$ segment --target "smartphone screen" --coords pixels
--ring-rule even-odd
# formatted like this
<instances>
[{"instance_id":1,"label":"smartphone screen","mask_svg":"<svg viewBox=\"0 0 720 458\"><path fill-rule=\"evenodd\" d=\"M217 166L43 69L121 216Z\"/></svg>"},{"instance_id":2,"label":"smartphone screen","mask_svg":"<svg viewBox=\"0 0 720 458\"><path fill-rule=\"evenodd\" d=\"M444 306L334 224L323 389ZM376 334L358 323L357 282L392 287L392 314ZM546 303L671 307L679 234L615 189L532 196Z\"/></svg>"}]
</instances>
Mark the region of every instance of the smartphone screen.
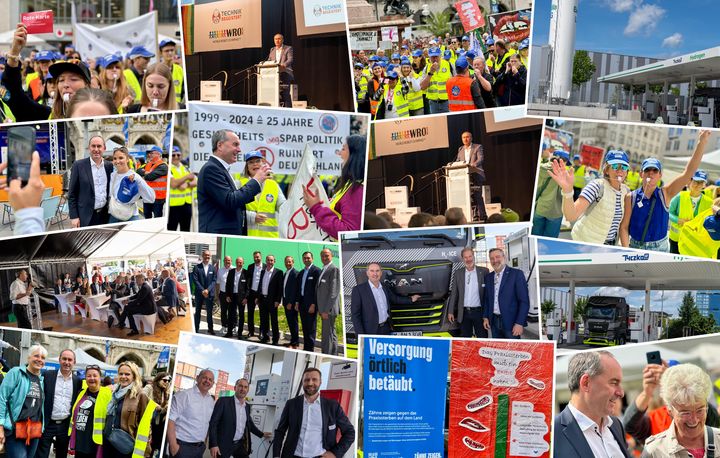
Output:
<instances>
[{"instance_id":1,"label":"smartphone screen","mask_svg":"<svg viewBox=\"0 0 720 458\"><path fill-rule=\"evenodd\" d=\"M660 355L660 351L652 351L646 353L647 363L650 364L656 364L661 365L662 363L661 357Z\"/></svg>"},{"instance_id":2,"label":"smartphone screen","mask_svg":"<svg viewBox=\"0 0 720 458\"><path fill-rule=\"evenodd\" d=\"M13 127L8 129L8 181L15 179L20 179L23 186L28 183L32 158L32 154L35 149L36 137L36 132L34 128L29 126L23 126L19 127Z\"/></svg>"}]
</instances>

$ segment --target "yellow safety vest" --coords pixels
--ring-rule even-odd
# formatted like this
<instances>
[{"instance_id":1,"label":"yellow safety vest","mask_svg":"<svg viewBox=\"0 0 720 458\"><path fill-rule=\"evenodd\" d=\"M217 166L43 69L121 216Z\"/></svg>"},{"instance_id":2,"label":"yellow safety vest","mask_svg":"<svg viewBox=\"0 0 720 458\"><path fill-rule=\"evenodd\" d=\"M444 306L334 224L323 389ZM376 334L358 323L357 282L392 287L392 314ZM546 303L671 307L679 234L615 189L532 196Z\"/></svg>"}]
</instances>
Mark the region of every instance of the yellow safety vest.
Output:
<instances>
[{"instance_id":1,"label":"yellow safety vest","mask_svg":"<svg viewBox=\"0 0 720 458\"><path fill-rule=\"evenodd\" d=\"M700 213L712 207L712 200L703 194L701 193L697 208L694 208L689 191L681 191L678 196L679 200L678 205L678 218L684 219L689 221L696 217ZM677 223L670 220L669 239L678 242L681 226Z\"/></svg>"},{"instance_id":2,"label":"yellow safety vest","mask_svg":"<svg viewBox=\"0 0 720 458\"><path fill-rule=\"evenodd\" d=\"M13 122L16 120L14 115L10 109L5 103L4 101L0 100L0 105L2 105L2 110L5 114L5 117ZM0 122L5 122L5 119L1 119ZM1 93L0 96L2 96Z\"/></svg>"},{"instance_id":3,"label":"yellow safety vest","mask_svg":"<svg viewBox=\"0 0 720 458\"><path fill-rule=\"evenodd\" d=\"M641 180L639 172L635 172L631 170L629 170L625 182L627 186L628 186L630 190L634 190L638 188L640 185Z\"/></svg>"},{"instance_id":4,"label":"yellow safety vest","mask_svg":"<svg viewBox=\"0 0 720 458\"><path fill-rule=\"evenodd\" d=\"M369 78L363 73L358 84L359 88L359 90L356 97L357 102L361 102L362 101L366 98L367 94L367 90L368 82Z\"/></svg>"},{"instance_id":5,"label":"yellow safety vest","mask_svg":"<svg viewBox=\"0 0 720 458\"><path fill-rule=\"evenodd\" d=\"M271 179L266 179L261 192L256 195L254 201L246 204L246 209L263 215L268 219L252 228L248 227L248 236L271 238L279 238L278 222L276 213L278 198L281 191L277 182ZM240 186L244 186L250 179L239 173L235 173L232 177L238 181Z\"/></svg>"},{"instance_id":6,"label":"yellow safety vest","mask_svg":"<svg viewBox=\"0 0 720 458\"><path fill-rule=\"evenodd\" d=\"M145 452L150 435L151 423L153 414L158 405L150 399L138 425L134 448L132 458L145 458Z\"/></svg>"},{"instance_id":7,"label":"yellow safety vest","mask_svg":"<svg viewBox=\"0 0 720 458\"><path fill-rule=\"evenodd\" d=\"M172 69L172 74L174 90L175 90L176 100L178 103L182 103L183 99L182 90L183 92L183 87L184 73L182 67L176 64L173 64Z\"/></svg>"},{"instance_id":8,"label":"yellow safety vest","mask_svg":"<svg viewBox=\"0 0 720 458\"><path fill-rule=\"evenodd\" d=\"M398 117L400 118L405 117L409 117L408 103L402 93L400 83L398 82L395 87L393 99L393 104L395 105ZM383 100L387 100L389 89L389 84L384 87ZM374 119L377 117L377 111L376 113ZM386 108L387 111L387 105Z\"/></svg>"},{"instance_id":9,"label":"yellow safety vest","mask_svg":"<svg viewBox=\"0 0 720 458\"><path fill-rule=\"evenodd\" d=\"M511 48L507 50L507 51L503 56L503 57L499 62L495 62L494 66L495 72L501 71L501 70L511 55L516 54L516 51Z\"/></svg>"},{"instance_id":10,"label":"yellow safety vest","mask_svg":"<svg viewBox=\"0 0 720 458\"><path fill-rule=\"evenodd\" d=\"M348 182L344 186L336 193L335 193L329 205L330 210L337 215L338 219L342 220L342 216L339 212L334 209L337 203L344 195L349 189L353 183Z\"/></svg>"},{"instance_id":11,"label":"yellow safety vest","mask_svg":"<svg viewBox=\"0 0 720 458\"><path fill-rule=\"evenodd\" d=\"M586 183L585 178L585 167L586 166L582 165L578 167L577 167L574 172L574 179L573 186L576 188L582 188L584 187Z\"/></svg>"},{"instance_id":12,"label":"yellow safety vest","mask_svg":"<svg viewBox=\"0 0 720 458\"><path fill-rule=\"evenodd\" d=\"M714 213L712 207L699 214L690 221L686 222L681 228L678 243L680 254L708 258L713 259L717 259L718 248L720 250L720 241L716 241L712 239L703 225L706 218Z\"/></svg>"},{"instance_id":13,"label":"yellow safety vest","mask_svg":"<svg viewBox=\"0 0 720 458\"><path fill-rule=\"evenodd\" d=\"M132 88L135 93L135 97L134 101L138 104L141 100L141 96L142 90L141 85L132 69L128 68L123 71L123 73L127 82L128 86Z\"/></svg>"},{"instance_id":14,"label":"yellow safety vest","mask_svg":"<svg viewBox=\"0 0 720 458\"><path fill-rule=\"evenodd\" d=\"M407 102L410 110L415 110L422 109L424 105L423 102L423 95L422 91L415 91L412 86L412 84L409 84L410 88L410 92L408 92L407 97Z\"/></svg>"},{"instance_id":15,"label":"yellow safety vest","mask_svg":"<svg viewBox=\"0 0 720 458\"><path fill-rule=\"evenodd\" d=\"M26 75L25 84L26 88L29 88L29 84L35 79L39 78L39 73L37 72L33 72Z\"/></svg>"},{"instance_id":16,"label":"yellow safety vest","mask_svg":"<svg viewBox=\"0 0 720 458\"><path fill-rule=\"evenodd\" d=\"M170 199L169 206L181 206L187 204L192 204L192 188L188 187L184 189L177 189L170 186ZM171 164L171 172L172 178L179 179L189 174L189 171L182 163L178 168Z\"/></svg>"},{"instance_id":17,"label":"yellow safety vest","mask_svg":"<svg viewBox=\"0 0 720 458\"><path fill-rule=\"evenodd\" d=\"M452 76L450 64L444 60L440 60L440 66L437 72L432 75L430 85L426 88L426 93L428 100L437 101L447 101L448 97L446 89L446 83ZM429 72L430 65L425 69Z\"/></svg>"},{"instance_id":18,"label":"yellow safety vest","mask_svg":"<svg viewBox=\"0 0 720 458\"><path fill-rule=\"evenodd\" d=\"M100 446L103 442L103 432L105 424L105 420L107 413L107 407L112 397L112 392L110 388L106 387L100 387L96 400L94 408L94 416L92 434L92 441ZM69 425L68 435L71 435L75 420L74 415L77 405L80 400L85 394L87 390L86 384L79 394L73 405L71 412L70 427Z\"/></svg>"}]
</instances>

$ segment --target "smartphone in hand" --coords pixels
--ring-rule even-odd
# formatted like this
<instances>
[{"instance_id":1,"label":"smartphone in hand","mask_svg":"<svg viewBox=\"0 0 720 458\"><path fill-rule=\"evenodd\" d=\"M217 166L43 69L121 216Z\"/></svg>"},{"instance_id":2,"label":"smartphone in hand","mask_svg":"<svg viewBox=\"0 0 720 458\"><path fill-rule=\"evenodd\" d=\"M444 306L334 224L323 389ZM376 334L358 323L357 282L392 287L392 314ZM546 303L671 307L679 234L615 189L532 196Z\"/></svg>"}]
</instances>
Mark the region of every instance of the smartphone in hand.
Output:
<instances>
[{"instance_id":1,"label":"smartphone in hand","mask_svg":"<svg viewBox=\"0 0 720 458\"><path fill-rule=\"evenodd\" d=\"M8 129L8 163L7 176L8 184L11 180L20 179L24 187L29 180L32 156L36 146L36 129L30 126L21 126L19 127L12 127Z\"/></svg>"},{"instance_id":2,"label":"smartphone in hand","mask_svg":"<svg viewBox=\"0 0 720 458\"><path fill-rule=\"evenodd\" d=\"M652 351L646 353L647 363L650 364L655 364L662 365L661 354L660 356L660 351Z\"/></svg>"}]
</instances>

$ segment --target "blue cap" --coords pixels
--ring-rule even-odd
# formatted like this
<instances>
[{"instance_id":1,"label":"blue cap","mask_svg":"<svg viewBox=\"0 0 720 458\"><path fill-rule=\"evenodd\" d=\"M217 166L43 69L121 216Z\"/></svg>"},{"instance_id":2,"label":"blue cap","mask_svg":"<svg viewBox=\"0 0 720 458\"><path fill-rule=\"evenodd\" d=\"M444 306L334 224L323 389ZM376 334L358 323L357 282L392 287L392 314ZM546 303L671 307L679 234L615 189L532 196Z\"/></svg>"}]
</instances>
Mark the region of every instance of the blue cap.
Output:
<instances>
[{"instance_id":1,"label":"blue cap","mask_svg":"<svg viewBox=\"0 0 720 458\"><path fill-rule=\"evenodd\" d=\"M697 170L693 176L692 179L693 181L697 181L701 182L706 183L708 178L708 174L705 171L701 170Z\"/></svg>"},{"instance_id":2,"label":"blue cap","mask_svg":"<svg viewBox=\"0 0 720 458\"><path fill-rule=\"evenodd\" d=\"M6 63L6 58L1 56L0 57L0 65L5 65Z\"/></svg>"},{"instance_id":3,"label":"blue cap","mask_svg":"<svg viewBox=\"0 0 720 458\"><path fill-rule=\"evenodd\" d=\"M37 62L44 61L51 61L55 59L55 53L52 51L41 51L37 53L36 52L35 59L33 59Z\"/></svg>"},{"instance_id":4,"label":"blue cap","mask_svg":"<svg viewBox=\"0 0 720 458\"><path fill-rule=\"evenodd\" d=\"M569 152L560 149L556 149L553 153L553 157L557 157L563 159L568 165L570 162L570 156Z\"/></svg>"},{"instance_id":5,"label":"blue cap","mask_svg":"<svg viewBox=\"0 0 720 458\"><path fill-rule=\"evenodd\" d=\"M394 53L391 55L391 59L400 59L401 57L399 53Z\"/></svg>"},{"instance_id":6,"label":"blue cap","mask_svg":"<svg viewBox=\"0 0 720 458\"><path fill-rule=\"evenodd\" d=\"M627 155L624 151L620 150L609 150L605 156L604 161L605 163L610 165L621 164L625 165L629 167L629 161Z\"/></svg>"},{"instance_id":7,"label":"blue cap","mask_svg":"<svg viewBox=\"0 0 720 458\"><path fill-rule=\"evenodd\" d=\"M403 45L402 44L401 49L409 49L407 45Z\"/></svg>"},{"instance_id":8,"label":"blue cap","mask_svg":"<svg viewBox=\"0 0 720 458\"><path fill-rule=\"evenodd\" d=\"M581 156L576 154L576 155L573 156L573 160L581 160Z\"/></svg>"},{"instance_id":9,"label":"blue cap","mask_svg":"<svg viewBox=\"0 0 720 458\"><path fill-rule=\"evenodd\" d=\"M456 69L461 70L466 70L469 64L467 60L464 56L461 56L456 59L455 64Z\"/></svg>"},{"instance_id":10,"label":"blue cap","mask_svg":"<svg viewBox=\"0 0 720 458\"><path fill-rule=\"evenodd\" d=\"M468 36L467 35L463 35L465 36L462 36L461 41L468 41L470 40Z\"/></svg>"},{"instance_id":11,"label":"blue cap","mask_svg":"<svg viewBox=\"0 0 720 458\"><path fill-rule=\"evenodd\" d=\"M354 69L355 68L363 69L364 67L364 65L362 63L358 62L357 61L354 65Z\"/></svg>"},{"instance_id":12,"label":"blue cap","mask_svg":"<svg viewBox=\"0 0 720 458\"><path fill-rule=\"evenodd\" d=\"M170 39L164 39L166 40L162 40L159 45L159 49L161 50L165 47L169 45L176 46L176 42Z\"/></svg>"},{"instance_id":13,"label":"blue cap","mask_svg":"<svg viewBox=\"0 0 720 458\"><path fill-rule=\"evenodd\" d=\"M386 71L386 72L390 72L394 71L395 68L399 65L391 64L387 66Z\"/></svg>"},{"instance_id":14,"label":"blue cap","mask_svg":"<svg viewBox=\"0 0 720 458\"><path fill-rule=\"evenodd\" d=\"M475 52L476 51L470 50L465 53L464 54L470 63L477 56Z\"/></svg>"},{"instance_id":15,"label":"blue cap","mask_svg":"<svg viewBox=\"0 0 720 458\"><path fill-rule=\"evenodd\" d=\"M45 81L52 80L54 78L49 71L48 71L45 77Z\"/></svg>"},{"instance_id":16,"label":"blue cap","mask_svg":"<svg viewBox=\"0 0 720 458\"><path fill-rule=\"evenodd\" d=\"M720 218L716 213L707 217L706 218L703 224L704 227L707 231L710 237L715 241L720 241Z\"/></svg>"},{"instance_id":17,"label":"blue cap","mask_svg":"<svg viewBox=\"0 0 720 458\"><path fill-rule=\"evenodd\" d=\"M450 60L452 54L450 50L446 50L443 54L443 58L446 60Z\"/></svg>"},{"instance_id":18,"label":"blue cap","mask_svg":"<svg viewBox=\"0 0 720 458\"><path fill-rule=\"evenodd\" d=\"M244 154L244 161L247 162L252 159L259 158L264 160L264 156L261 151L256 150Z\"/></svg>"},{"instance_id":19,"label":"blue cap","mask_svg":"<svg viewBox=\"0 0 720 458\"><path fill-rule=\"evenodd\" d=\"M76 49L73 44L69 43L66 45L65 45L64 49L66 50L70 49L74 50Z\"/></svg>"},{"instance_id":20,"label":"blue cap","mask_svg":"<svg viewBox=\"0 0 720 458\"><path fill-rule=\"evenodd\" d=\"M122 55L114 54L108 54L102 58L102 61L101 66L105 68L112 64L117 63L122 61Z\"/></svg>"},{"instance_id":21,"label":"blue cap","mask_svg":"<svg viewBox=\"0 0 720 458\"><path fill-rule=\"evenodd\" d=\"M384 69L389 66L388 65L387 62L383 61L379 61L378 64Z\"/></svg>"},{"instance_id":22,"label":"blue cap","mask_svg":"<svg viewBox=\"0 0 720 458\"><path fill-rule=\"evenodd\" d=\"M393 70L389 70L386 74L386 76L390 79L398 79L398 73Z\"/></svg>"},{"instance_id":23,"label":"blue cap","mask_svg":"<svg viewBox=\"0 0 720 458\"><path fill-rule=\"evenodd\" d=\"M428 50L428 55L431 57L440 57L441 55L441 51L439 47L433 47Z\"/></svg>"},{"instance_id":24,"label":"blue cap","mask_svg":"<svg viewBox=\"0 0 720 458\"><path fill-rule=\"evenodd\" d=\"M488 37L485 43L488 46L494 45L494 39L490 37Z\"/></svg>"},{"instance_id":25,"label":"blue cap","mask_svg":"<svg viewBox=\"0 0 720 458\"><path fill-rule=\"evenodd\" d=\"M151 152L155 152L162 155L163 151L162 150L159 146L153 145L146 151L146 154Z\"/></svg>"},{"instance_id":26,"label":"blue cap","mask_svg":"<svg viewBox=\"0 0 720 458\"><path fill-rule=\"evenodd\" d=\"M59 52L54 52L54 60L59 60L64 59L65 56Z\"/></svg>"},{"instance_id":27,"label":"blue cap","mask_svg":"<svg viewBox=\"0 0 720 458\"><path fill-rule=\"evenodd\" d=\"M644 171L649 168L655 168L659 170L657 171L662 171L662 166L659 160L655 158L648 158L643 161L641 165L641 171L645 172Z\"/></svg>"},{"instance_id":28,"label":"blue cap","mask_svg":"<svg viewBox=\"0 0 720 458\"><path fill-rule=\"evenodd\" d=\"M368 61L373 62L379 61L381 59L376 55L372 55L368 60Z\"/></svg>"},{"instance_id":29,"label":"blue cap","mask_svg":"<svg viewBox=\"0 0 720 458\"><path fill-rule=\"evenodd\" d=\"M126 204L130 202L134 196L138 194L139 188L137 181L130 181L129 176L126 176L121 180L117 195L118 202L119 201Z\"/></svg>"},{"instance_id":30,"label":"blue cap","mask_svg":"<svg viewBox=\"0 0 720 458\"><path fill-rule=\"evenodd\" d=\"M529 48L529 39L527 38L523 40L522 40L519 46L519 50Z\"/></svg>"},{"instance_id":31,"label":"blue cap","mask_svg":"<svg viewBox=\"0 0 720 458\"><path fill-rule=\"evenodd\" d=\"M175 145L172 148L172 152L175 153L181 153L181 150L179 146Z\"/></svg>"},{"instance_id":32,"label":"blue cap","mask_svg":"<svg viewBox=\"0 0 720 458\"><path fill-rule=\"evenodd\" d=\"M405 56L404 55L401 59L400 65L412 65L410 60Z\"/></svg>"},{"instance_id":33,"label":"blue cap","mask_svg":"<svg viewBox=\"0 0 720 458\"><path fill-rule=\"evenodd\" d=\"M715 185L718 186L720 186L720 179L719 179L715 181Z\"/></svg>"},{"instance_id":34,"label":"blue cap","mask_svg":"<svg viewBox=\"0 0 720 458\"><path fill-rule=\"evenodd\" d=\"M423 51L420 49L416 49L416 50L412 52L412 57L421 57L423 55Z\"/></svg>"},{"instance_id":35,"label":"blue cap","mask_svg":"<svg viewBox=\"0 0 720 458\"><path fill-rule=\"evenodd\" d=\"M379 67L383 68L383 64L382 66L380 62L376 62L372 64L371 69L373 69L377 67Z\"/></svg>"},{"instance_id":36,"label":"blue cap","mask_svg":"<svg viewBox=\"0 0 720 458\"><path fill-rule=\"evenodd\" d=\"M128 58L133 59L137 57L142 57L151 58L155 56L156 55L152 53L142 46L134 46L127 55Z\"/></svg>"}]
</instances>

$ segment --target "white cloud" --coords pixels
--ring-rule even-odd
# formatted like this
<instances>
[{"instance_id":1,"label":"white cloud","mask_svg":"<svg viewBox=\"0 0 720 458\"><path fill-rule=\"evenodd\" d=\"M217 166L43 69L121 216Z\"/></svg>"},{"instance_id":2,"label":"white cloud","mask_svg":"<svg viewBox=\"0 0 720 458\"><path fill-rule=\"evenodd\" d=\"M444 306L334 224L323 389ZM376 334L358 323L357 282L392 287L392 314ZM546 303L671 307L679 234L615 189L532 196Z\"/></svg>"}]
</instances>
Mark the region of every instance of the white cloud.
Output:
<instances>
[{"instance_id":1,"label":"white cloud","mask_svg":"<svg viewBox=\"0 0 720 458\"><path fill-rule=\"evenodd\" d=\"M221 351L220 349L209 343L201 343L196 346L195 350L199 353L209 355L219 354Z\"/></svg>"},{"instance_id":2,"label":"white cloud","mask_svg":"<svg viewBox=\"0 0 720 458\"><path fill-rule=\"evenodd\" d=\"M656 5L643 4L639 6L630 14L627 26L624 31L624 34L628 36L639 34L648 34L654 29L665 14L666 10Z\"/></svg>"},{"instance_id":3,"label":"white cloud","mask_svg":"<svg viewBox=\"0 0 720 458\"><path fill-rule=\"evenodd\" d=\"M629 11L635 6L640 4L640 1L636 0L606 0L607 3L611 10L615 12L622 12Z\"/></svg>"},{"instance_id":4,"label":"white cloud","mask_svg":"<svg viewBox=\"0 0 720 458\"><path fill-rule=\"evenodd\" d=\"M622 287L612 287L607 286L596 289L592 294L594 296L605 296L620 297L627 298L631 293L630 291Z\"/></svg>"},{"instance_id":5,"label":"white cloud","mask_svg":"<svg viewBox=\"0 0 720 458\"><path fill-rule=\"evenodd\" d=\"M677 32L665 38L662 43L662 47L676 48L682 44L683 38L682 34Z\"/></svg>"}]
</instances>

